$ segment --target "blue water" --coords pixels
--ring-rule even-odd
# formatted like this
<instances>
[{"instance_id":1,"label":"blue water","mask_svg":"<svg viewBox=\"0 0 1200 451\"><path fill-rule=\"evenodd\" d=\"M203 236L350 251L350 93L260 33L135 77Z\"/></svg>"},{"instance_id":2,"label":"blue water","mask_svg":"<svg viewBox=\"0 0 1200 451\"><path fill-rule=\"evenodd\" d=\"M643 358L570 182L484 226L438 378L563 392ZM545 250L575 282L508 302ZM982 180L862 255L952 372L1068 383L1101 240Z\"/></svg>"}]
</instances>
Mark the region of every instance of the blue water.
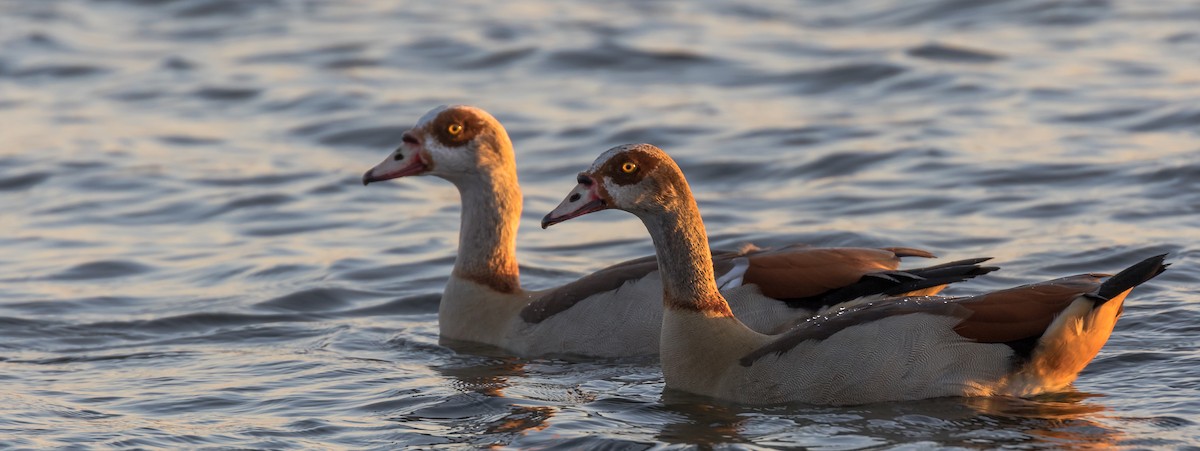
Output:
<instances>
[{"instance_id":1,"label":"blue water","mask_svg":"<svg viewBox=\"0 0 1200 451\"><path fill-rule=\"evenodd\" d=\"M0 0L0 342L0 443L8 447L187 448L607 447L641 449L679 446L844 449L1180 447L1200 445L1200 274L1200 7L1193 2L871 0L753 2L428 2L258 0ZM653 249L633 216L609 211L542 232L537 223L574 184L574 175L611 145L642 141L656 143L678 159L695 189L715 246L745 243L924 247L951 259L990 254L1003 270L948 292L967 294L1081 272L1113 272L1150 255L1169 251L1172 269L1134 292L1110 342L1069 392L1035 399L943 399L841 408L794 406L743 408L661 393L663 378L653 361L570 362L455 351L438 345L435 310L457 246L458 197L450 183L427 177L361 187L360 175L398 145L400 134L427 110L442 103L469 103L488 109L507 126L516 146L526 206L518 244L525 287L548 287Z\"/></svg>"}]
</instances>

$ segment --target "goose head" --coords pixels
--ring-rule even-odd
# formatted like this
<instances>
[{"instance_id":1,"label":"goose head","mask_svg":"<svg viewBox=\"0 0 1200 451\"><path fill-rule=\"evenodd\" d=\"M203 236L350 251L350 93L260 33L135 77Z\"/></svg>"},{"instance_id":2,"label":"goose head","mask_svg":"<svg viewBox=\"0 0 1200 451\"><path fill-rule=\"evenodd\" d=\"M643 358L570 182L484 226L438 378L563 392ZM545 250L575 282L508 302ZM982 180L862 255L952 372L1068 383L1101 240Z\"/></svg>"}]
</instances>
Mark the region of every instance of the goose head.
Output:
<instances>
[{"instance_id":1,"label":"goose head","mask_svg":"<svg viewBox=\"0 0 1200 451\"><path fill-rule=\"evenodd\" d=\"M438 106L425 114L414 127L404 132L400 146L380 163L366 172L362 179L364 185L374 182L409 176L434 175L458 184L463 181L475 179L498 170L515 170L512 144L503 126L490 114L479 108L464 105Z\"/></svg>"},{"instance_id":2,"label":"goose head","mask_svg":"<svg viewBox=\"0 0 1200 451\"><path fill-rule=\"evenodd\" d=\"M615 147L601 154L590 167L577 176L577 185L557 207L543 218L542 228L593 212L609 209L623 210L644 218L657 215L684 207L691 198L690 190L678 166L664 151L650 144L629 144Z\"/></svg>"}]
</instances>

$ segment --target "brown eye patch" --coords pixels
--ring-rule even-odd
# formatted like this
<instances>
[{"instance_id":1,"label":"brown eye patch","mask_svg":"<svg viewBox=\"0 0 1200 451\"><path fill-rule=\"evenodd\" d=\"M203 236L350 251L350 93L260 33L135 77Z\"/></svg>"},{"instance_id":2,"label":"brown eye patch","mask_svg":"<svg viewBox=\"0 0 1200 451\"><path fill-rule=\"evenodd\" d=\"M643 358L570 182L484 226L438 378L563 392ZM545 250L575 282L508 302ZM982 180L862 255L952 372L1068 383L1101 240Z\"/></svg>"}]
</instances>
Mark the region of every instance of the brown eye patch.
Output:
<instances>
[{"instance_id":1,"label":"brown eye patch","mask_svg":"<svg viewBox=\"0 0 1200 451\"><path fill-rule=\"evenodd\" d=\"M630 150L617 155L607 161L601 168L601 172L607 175L615 184L623 186L638 183L659 164L658 160L638 150Z\"/></svg>"},{"instance_id":2,"label":"brown eye patch","mask_svg":"<svg viewBox=\"0 0 1200 451\"><path fill-rule=\"evenodd\" d=\"M486 122L471 111L457 108L440 112L430 125L430 132L440 144L446 147L456 147L472 140L481 132Z\"/></svg>"}]
</instances>

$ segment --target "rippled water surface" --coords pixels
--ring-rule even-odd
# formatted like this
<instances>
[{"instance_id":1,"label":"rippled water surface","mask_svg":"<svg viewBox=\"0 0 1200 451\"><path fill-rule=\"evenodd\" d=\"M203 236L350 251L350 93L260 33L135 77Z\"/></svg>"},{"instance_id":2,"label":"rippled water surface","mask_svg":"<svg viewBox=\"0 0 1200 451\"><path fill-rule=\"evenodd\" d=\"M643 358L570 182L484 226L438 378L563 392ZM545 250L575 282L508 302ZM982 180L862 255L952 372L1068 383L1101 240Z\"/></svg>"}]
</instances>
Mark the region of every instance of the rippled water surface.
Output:
<instances>
[{"instance_id":1,"label":"rippled water surface","mask_svg":"<svg viewBox=\"0 0 1200 451\"><path fill-rule=\"evenodd\" d=\"M1027 1L674 2L177 0L0 0L0 377L0 443L21 449L79 444L102 447L393 448L403 446L615 447L632 449L681 445L839 449L961 447L1053 448L1090 446L1179 447L1200 443L1200 275L1200 7L1195 2ZM457 246L458 195L448 182L420 177L361 187L359 177L399 143L399 134L425 111L444 102L484 106L506 124L515 142L526 204L518 248L526 287L549 287L615 262L653 252L645 232L632 216L611 211L541 232L537 222L574 184L574 175L608 146L643 140L671 151L691 179L715 244L897 245L927 248L947 257L994 256L1002 271L947 292L966 294L1080 272L1117 270L1155 253L1170 252L1171 270L1134 292L1112 339L1070 392L1031 400L947 399L841 408L794 406L738 408L662 393L663 377L653 361L577 362L512 358L439 346L435 310Z\"/></svg>"}]
</instances>

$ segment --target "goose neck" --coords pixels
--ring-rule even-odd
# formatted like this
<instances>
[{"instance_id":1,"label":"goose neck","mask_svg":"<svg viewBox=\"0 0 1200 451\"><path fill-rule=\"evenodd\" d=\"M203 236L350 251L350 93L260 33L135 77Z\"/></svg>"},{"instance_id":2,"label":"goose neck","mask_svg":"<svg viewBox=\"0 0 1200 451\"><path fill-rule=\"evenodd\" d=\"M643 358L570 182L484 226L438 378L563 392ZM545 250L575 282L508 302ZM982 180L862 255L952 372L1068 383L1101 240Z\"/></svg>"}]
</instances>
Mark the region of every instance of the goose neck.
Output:
<instances>
[{"instance_id":1,"label":"goose neck","mask_svg":"<svg viewBox=\"0 0 1200 451\"><path fill-rule=\"evenodd\" d=\"M519 270L515 254L517 229L519 225L522 206L522 198L516 175L492 173L473 181L462 181L457 183L462 201L462 210L458 254L454 269L455 275L490 287L498 292L511 293L519 291Z\"/></svg>"},{"instance_id":2,"label":"goose neck","mask_svg":"<svg viewBox=\"0 0 1200 451\"><path fill-rule=\"evenodd\" d=\"M719 292L715 282L712 259L705 228L694 200L681 207L651 216L643 217L643 221L652 236L663 281L664 295L663 301L666 308L696 311L711 316L732 316L732 312Z\"/></svg>"}]
</instances>

